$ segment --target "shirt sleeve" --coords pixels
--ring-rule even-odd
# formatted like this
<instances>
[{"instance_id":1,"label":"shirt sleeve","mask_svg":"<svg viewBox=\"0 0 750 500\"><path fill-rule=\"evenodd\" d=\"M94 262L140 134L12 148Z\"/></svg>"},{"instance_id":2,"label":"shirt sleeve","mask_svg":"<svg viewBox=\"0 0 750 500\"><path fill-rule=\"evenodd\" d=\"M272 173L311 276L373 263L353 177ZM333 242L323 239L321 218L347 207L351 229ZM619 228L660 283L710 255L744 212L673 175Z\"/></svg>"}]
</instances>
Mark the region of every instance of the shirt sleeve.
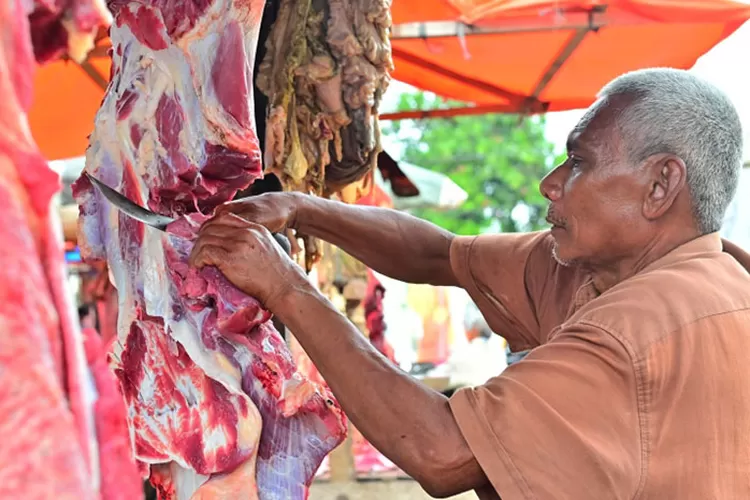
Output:
<instances>
[{"instance_id":1,"label":"shirt sleeve","mask_svg":"<svg viewBox=\"0 0 750 500\"><path fill-rule=\"evenodd\" d=\"M626 349L611 335L593 326L575 325L561 330L547 343L532 351L522 362L513 365L483 386L458 391L450 400L451 409L464 437L495 490L503 500L529 499L542 500L573 498L580 500L631 499L639 485L641 469L641 440L636 369Z\"/></svg>"},{"instance_id":2,"label":"shirt sleeve","mask_svg":"<svg viewBox=\"0 0 750 500\"><path fill-rule=\"evenodd\" d=\"M455 237L451 247L451 266L460 286L467 291L482 313L493 331L505 338L513 351L520 351L533 348L545 342L547 333L564 321L577 286L582 282L575 269L562 268L552 257L553 240L548 232L482 235L471 237Z\"/></svg>"}]
</instances>

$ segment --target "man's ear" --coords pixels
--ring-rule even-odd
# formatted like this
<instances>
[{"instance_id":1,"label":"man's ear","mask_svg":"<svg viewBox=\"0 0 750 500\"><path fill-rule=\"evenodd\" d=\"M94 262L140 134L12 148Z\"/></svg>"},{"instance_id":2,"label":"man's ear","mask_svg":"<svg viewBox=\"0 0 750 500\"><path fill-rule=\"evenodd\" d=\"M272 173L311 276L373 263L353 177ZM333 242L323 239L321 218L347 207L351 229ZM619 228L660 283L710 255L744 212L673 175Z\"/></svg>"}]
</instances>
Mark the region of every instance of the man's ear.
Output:
<instances>
[{"instance_id":1,"label":"man's ear","mask_svg":"<svg viewBox=\"0 0 750 500\"><path fill-rule=\"evenodd\" d=\"M687 175L685 163L681 158L670 154L660 154L649 157L643 164L644 173L648 182L642 209L644 217L649 220L654 220L664 215L670 208L681 191L686 187Z\"/></svg>"}]
</instances>

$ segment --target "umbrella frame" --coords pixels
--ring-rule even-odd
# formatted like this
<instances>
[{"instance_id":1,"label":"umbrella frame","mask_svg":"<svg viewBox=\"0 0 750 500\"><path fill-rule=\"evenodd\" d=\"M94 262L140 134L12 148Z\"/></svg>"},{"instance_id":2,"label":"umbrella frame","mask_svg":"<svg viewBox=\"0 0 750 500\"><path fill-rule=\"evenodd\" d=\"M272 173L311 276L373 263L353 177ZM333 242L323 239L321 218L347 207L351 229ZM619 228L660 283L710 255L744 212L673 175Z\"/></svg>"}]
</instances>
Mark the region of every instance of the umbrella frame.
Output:
<instances>
[{"instance_id":1,"label":"umbrella frame","mask_svg":"<svg viewBox=\"0 0 750 500\"><path fill-rule=\"evenodd\" d=\"M464 83L507 100L508 104L460 107L447 109L399 112L380 115L380 120L392 120L438 118L504 112L514 112L524 115L548 112L549 104L538 99L541 94L557 73L589 33L595 33L607 24L603 19L607 6L600 4L582 13L586 15L586 22L574 22L555 25L529 24L512 26L481 27L459 22L426 22L401 24L393 26L391 40L454 38L462 39L469 36L528 33L537 33L549 31L574 31L548 66L528 96L510 91L457 73L396 48L392 48L393 55L438 74Z\"/></svg>"}]
</instances>

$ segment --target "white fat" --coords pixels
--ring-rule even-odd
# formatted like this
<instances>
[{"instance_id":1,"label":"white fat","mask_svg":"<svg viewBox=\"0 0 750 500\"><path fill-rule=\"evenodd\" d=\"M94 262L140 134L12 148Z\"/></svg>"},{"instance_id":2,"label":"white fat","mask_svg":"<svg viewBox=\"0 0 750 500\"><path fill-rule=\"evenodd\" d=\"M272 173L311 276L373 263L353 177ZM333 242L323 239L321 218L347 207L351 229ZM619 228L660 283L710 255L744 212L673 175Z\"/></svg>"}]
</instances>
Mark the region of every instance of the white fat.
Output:
<instances>
[{"instance_id":1,"label":"white fat","mask_svg":"<svg viewBox=\"0 0 750 500\"><path fill-rule=\"evenodd\" d=\"M267 353L271 353L275 351L274 347L271 342L271 336L267 336L263 338L262 343L262 347L263 351Z\"/></svg>"},{"instance_id":2,"label":"white fat","mask_svg":"<svg viewBox=\"0 0 750 500\"><path fill-rule=\"evenodd\" d=\"M220 429L216 428L210 428L204 433L203 437L205 445L213 449L217 449L226 446L227 444L226 434Z\"/></svg>"},{"instance_id":3,"label":"white fat","mask_svg":"<svg viewBox=\"0 0 750 500\"><path fill-rule=\"evenodd\" d=\"M192 470L181 466L173 462L170 466L170 469L172 480L176 487L177 495L176 500L190 500L199 487L206 482L209 478L208 476L198 474Z\"/></svg>"},{"instance_id":4,"label":"white fat","mask_svg":"<svg viewBox=\"0 0 750 500\"><path fill-rule=\"evenodd\" d=\"M220 353L208 350L203 343L194 325L183 319L178 321L169 320L167 324L171 332L171 336L182 345L190 358L210 377L220 382L229 390L237 394L244 394L241 388L241 375L237 369L231 370L227 358ZM198 324L202 323L202 319L207 311L199 315Z\"/></svg>"},{"instance_id":5,"label":"white fat","mask_svg":"<svg viewBox=\"0 0 750 500\"><path fill-rule=\"evenodd\" d=\"M141 254L141 258L144 265L142 269L143 279L143 286L146 310L149 315L159 317L167 317L172 314L171 308L170 285L166 268L164 252L162 242L167 239L164 233L154 228L146 227L145 239Z\"/></svg>"},{"instance_id":6,"label":"white fat","mask_svg":"<svg viewBox=\"0 0 750 500\"><path fill-rule=\"evenodd\" d=\"M282 414L286 416L294 415L300 406L301 406L317 393L318 389L316 385L303 378L299 373L295 373L291 378L283 381L280 398Z\"/></svg>"}]
</instances>

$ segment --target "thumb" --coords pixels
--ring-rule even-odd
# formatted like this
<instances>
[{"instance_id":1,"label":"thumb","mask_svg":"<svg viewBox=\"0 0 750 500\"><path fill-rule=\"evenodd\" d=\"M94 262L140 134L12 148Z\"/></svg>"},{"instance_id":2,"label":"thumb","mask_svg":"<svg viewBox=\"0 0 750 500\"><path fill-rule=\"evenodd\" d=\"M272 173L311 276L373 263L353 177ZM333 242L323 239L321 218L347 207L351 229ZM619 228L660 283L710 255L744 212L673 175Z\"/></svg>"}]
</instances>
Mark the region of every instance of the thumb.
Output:
<instances>
[{"instance_id":1,"label":"thumb","mask_svg":"<svg viewBox=\"0 0 750 500\"><path fill-rule=\"evenodd\" d=\"M227 202L216 207L214 212L214 216L230 213L234 214L243 212L247 209L245 198L240 200L235 200Z\"/></svg>"},{"instance_id":2,"label":"thumb","mask_svg":"<svg viewBox=\"0 0 750 500\"><path fill-rule=\"evenodd\" d=\"M229 252L223 248L213 245L202 245L191 257L191 262L193 266L199 269L203 268L205 266L214 266L223 271L223 267L228 263L229 257Z\"/></svg>"}]
</instances>

